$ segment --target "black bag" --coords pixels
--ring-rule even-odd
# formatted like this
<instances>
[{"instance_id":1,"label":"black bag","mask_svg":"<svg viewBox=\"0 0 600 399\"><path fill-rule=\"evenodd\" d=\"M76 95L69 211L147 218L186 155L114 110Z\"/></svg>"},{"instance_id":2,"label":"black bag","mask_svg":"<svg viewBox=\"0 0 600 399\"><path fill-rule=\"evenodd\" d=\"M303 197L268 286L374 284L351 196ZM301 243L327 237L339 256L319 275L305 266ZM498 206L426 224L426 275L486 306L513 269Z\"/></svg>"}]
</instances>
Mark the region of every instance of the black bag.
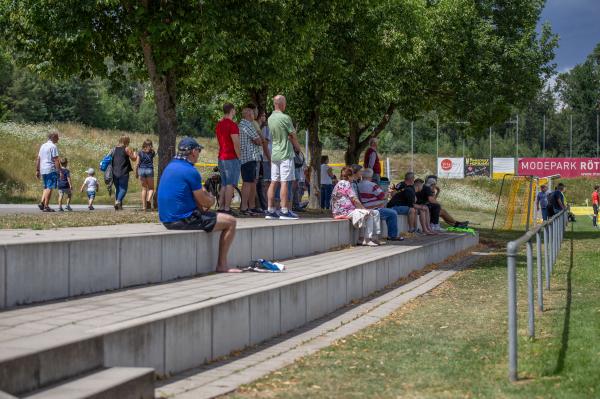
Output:
<instances>
[{"instance_id":1,"label":"black bag","mask_svg":"<svg viewBox=\"0 0 600 399\"><path fill-rule=\"evenodd\" d=\"M301 152L296 152L294 158L294 164L295 168L299 168L303 166L305 163L305 158L303 153Z\"/></svg>"}]
</instances>

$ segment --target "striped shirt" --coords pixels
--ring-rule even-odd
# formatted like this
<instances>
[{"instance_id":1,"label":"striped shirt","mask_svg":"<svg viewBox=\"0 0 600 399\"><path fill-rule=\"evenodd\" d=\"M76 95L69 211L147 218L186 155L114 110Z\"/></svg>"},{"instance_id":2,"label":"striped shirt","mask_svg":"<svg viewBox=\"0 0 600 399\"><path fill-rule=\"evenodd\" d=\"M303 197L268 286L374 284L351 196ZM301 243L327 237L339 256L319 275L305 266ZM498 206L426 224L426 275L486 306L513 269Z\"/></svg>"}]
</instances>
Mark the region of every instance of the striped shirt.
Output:
<instances>
[{"instance_id":1,"label":"striped shirt","mask_svg":"<svg viewBox=\"0 0 600 399\"><path fill-rule=\"evenodd\" d=\"M385 207L385 192L376 184L370 181L362 180L358 184L359 199L363 205L367 208L378 208Z\"/></svg>"}]
</instances>

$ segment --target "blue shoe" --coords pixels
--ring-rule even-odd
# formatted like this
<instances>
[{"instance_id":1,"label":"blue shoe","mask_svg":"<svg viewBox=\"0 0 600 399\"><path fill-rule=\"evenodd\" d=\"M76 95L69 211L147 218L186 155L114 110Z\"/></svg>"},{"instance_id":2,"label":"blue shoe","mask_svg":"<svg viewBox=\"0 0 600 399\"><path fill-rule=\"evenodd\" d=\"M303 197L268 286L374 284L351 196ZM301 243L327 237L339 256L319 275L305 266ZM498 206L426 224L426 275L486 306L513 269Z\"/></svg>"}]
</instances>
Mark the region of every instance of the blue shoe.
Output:
<instances>
[{"instance_id":1,"label":"blue shoe","mask_svg":"<svg viewBox=\"0 0 600 399\"><path fill-rule=\"evenodd\" d=\"M280 219L289 220L294 220L299 219L298 215L297 215L291 211L287 210L289 211L286 213L279 213L279 217Z\"/></svg>"},{"instance_id":2,"label":"blue shoe","mask_svg":"<svg viewBox=\"0 0 600 399\"><path fill-rule=\"evenodd\" d=\"M276 212L269 212L268 210L265 214L265 219L279 219L280 217L278 213Z\"/></svg>"}]
</instances>

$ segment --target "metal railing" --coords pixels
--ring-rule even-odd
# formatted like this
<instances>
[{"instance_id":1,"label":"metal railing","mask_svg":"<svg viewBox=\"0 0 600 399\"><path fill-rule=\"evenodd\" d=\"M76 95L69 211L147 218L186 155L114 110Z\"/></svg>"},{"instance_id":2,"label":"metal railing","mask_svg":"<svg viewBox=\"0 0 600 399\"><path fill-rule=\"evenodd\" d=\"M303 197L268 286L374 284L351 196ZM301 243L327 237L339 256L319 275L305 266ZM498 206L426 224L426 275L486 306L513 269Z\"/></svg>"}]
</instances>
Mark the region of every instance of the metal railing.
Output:
<instances>
[{"instance_id":1,"label":"metal railing","mask_svg":"<svg viewBox=\"0 0 600 399\"><path fill-rule=\"evenodd\" d=\"M545 274L545 287L549 291L551 277L563 240L568 220L568 210L564 209L550 219L532 229L516 240L509 242L507 246L508 292L508 344L509 366L509 380L514 381L518 380L517 361L518 356L517 341L517 282L516 269L518 252L521 246L526 244L528 308L528 337L535 338L534 278L533 273L533 244L535 240L536 250L538 307L540 311L544 311L543 300L543 274ZM544 265L545 273L542 270L542 257Z\"/></svg>"}]
</instances>

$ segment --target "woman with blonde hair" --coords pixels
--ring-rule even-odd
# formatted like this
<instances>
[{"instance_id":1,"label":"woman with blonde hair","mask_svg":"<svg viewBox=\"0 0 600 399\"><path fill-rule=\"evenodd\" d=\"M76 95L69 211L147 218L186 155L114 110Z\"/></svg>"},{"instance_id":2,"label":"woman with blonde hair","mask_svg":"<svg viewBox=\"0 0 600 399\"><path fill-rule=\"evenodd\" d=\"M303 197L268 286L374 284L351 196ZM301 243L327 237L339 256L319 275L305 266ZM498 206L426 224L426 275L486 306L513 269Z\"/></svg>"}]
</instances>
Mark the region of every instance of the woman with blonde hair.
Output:
<instances>
[{"instance_id":1,"label":"woman with blonde hair","mask_svg":"<svg viewBox=\"0 0 600 399\"><path fill-rule=\"evenodd\" d=\"M115 186L115 210L123 210L123 201L128 190L129 174L132 170L131 161L136 161L137 157L134 151L129 148L130 138L124 135L120 137L118 145L113 149L112 164L113 181Z\"/></svg>"},{"instance_id":2,"label":"woman with blonde hair","mask_svg":"<svg viewBox=\"0 0 600 399\"><path fill-rule=\"evenodd\" d=\"M138 161L136 171L136 175L140 180L142 188L141 193L142 209L145 211L153 209L154 185L154 165L153 161L156 153L153 149L153 142L147 138L142 145L142 149L137 153Z\"/></svg>"}]
</instances>

